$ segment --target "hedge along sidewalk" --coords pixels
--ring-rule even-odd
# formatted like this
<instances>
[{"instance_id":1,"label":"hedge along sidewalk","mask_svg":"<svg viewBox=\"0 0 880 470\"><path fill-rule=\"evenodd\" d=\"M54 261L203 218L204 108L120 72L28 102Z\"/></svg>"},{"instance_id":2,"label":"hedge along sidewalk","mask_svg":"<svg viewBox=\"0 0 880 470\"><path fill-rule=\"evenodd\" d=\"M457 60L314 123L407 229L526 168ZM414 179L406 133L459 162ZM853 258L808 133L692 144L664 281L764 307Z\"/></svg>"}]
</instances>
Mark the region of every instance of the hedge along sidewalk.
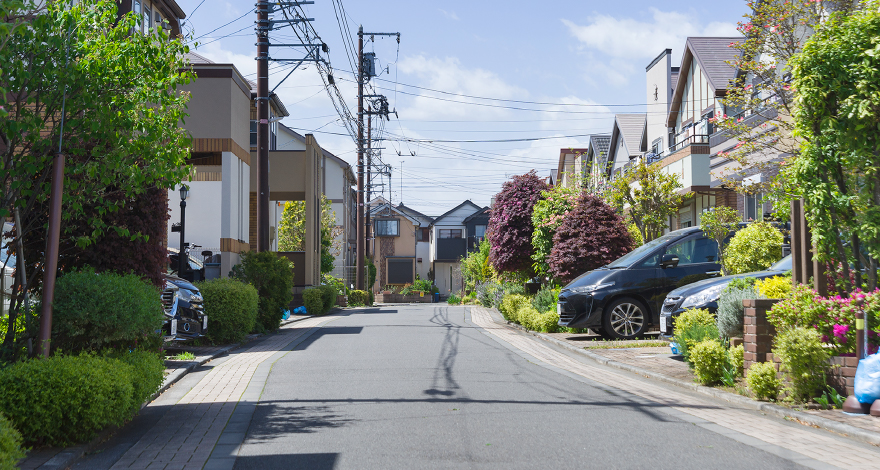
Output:
<instances>
[{"instance_id":1,"label":"hedge along sidewalk","mask_svg":"<svg viewBox=\"0 0 880 470\"><path fill-rule=\"evenodd\" d=\"M120 428L113 426L103 431L91 442L67 448L41 448L32 450L25 458L18 463L21 470L39 469L44 470L59 470L66 469L83 456L94 451L103 443L112 437ZM261 334L247 336L244 342L227 345L206 347L180 347L197 355L194 361L170 361L177 362L176 367L168 367L166 362L166 371L171 371L166 376L160 388L141 408L146 406L192 371L212 360L227 354L244 346L251 341L265 335ZM281 321L281 327L314 317L310 315L291 315L288 320ZM336 313L339 309L334 308L329 314Z\"/></svg>"},{"instance_id":2,"label":"hedge along sidewalk","mask_svg":"<svg viewBox=\"0 0 880 470\"><path fill-rule=\"evenodd\" d=\"M618 369L634 373L647 378L673 385L726 401L733 404L758 411L788 420L793 420L807 425L821 428L854 440L880 447L880 433L813 414L796 410L766 402L760 402L740 395L675 378L642 368L610 359L588 350L575 346L542 333L531 331L515 323L505 320L497 309L487 309L495 323L507 325L523 331L549 343L580 354L598 363Z\"/></svg>"}]
</instances>

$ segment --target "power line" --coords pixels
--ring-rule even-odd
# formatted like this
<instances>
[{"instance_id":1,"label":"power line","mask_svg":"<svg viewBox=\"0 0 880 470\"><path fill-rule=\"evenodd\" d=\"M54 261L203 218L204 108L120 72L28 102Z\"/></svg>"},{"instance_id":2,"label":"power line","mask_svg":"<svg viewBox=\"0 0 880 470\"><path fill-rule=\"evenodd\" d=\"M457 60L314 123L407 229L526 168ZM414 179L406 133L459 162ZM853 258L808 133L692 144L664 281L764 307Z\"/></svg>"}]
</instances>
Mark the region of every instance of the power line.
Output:
<instances>
[{"instance_id":1,"label":"power line","mask_svg":"<svg viewBox=\"0 0 880 470\"><path fill-rule=\"evenodd\" d=\"M255 10L247 10L244 14L237 18L207 33L201 35L193 40L197 40L201 38L211 34L214 32L242 19L248 15L253 14Z\"/></svg>"}]
</instances>

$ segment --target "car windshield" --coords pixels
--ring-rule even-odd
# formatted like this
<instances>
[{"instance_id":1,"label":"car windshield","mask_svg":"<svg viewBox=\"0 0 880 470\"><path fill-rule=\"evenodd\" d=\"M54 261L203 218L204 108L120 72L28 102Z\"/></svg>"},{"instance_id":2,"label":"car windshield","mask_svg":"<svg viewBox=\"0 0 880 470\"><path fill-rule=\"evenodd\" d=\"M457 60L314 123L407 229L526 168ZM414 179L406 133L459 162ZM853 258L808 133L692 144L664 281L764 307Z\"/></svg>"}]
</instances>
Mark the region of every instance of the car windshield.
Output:
<instances>
[{"instance_id":1,"label":"car windshield","mask_svg":"<svg viewBox=\"0 0 880 470\"><path fill-rule=\"evenodd\" d=\"M792 256L788 255L770 267L768 270L773 271L788 271L793 269L792 261Z\"/></svg>"},{"instance_id":2,"label":"car windshield","mask_svg":"<svg viewBox=\"0 0 880 470\"><path fill-rule=\"evenodd\" d=\"M653 240L639 247L627 254L607 265L607 268L622 268L629 267L649 253L661 245L681 236L681 233L671 233Z\"/></svg>"}]
</instances>

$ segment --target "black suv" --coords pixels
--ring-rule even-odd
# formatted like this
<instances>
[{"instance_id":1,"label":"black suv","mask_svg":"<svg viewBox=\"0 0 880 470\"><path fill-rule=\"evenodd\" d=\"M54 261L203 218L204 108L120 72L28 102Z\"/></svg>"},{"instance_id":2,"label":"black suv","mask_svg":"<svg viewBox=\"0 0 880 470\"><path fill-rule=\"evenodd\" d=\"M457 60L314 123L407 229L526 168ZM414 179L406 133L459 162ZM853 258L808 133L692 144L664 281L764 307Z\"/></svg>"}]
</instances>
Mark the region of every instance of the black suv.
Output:
<instances>
[{"instance_id":1,"label":"black suv","mask_svg":"<svg viewBox=\"0 0 880 470\"><path fill-rule=\"evenodd\" d=\"M564 287L558 298L559 325L574 328L591 328L605 336L624 339L636 337L646 332L650 325L659 325L659 316L663 302L667 294L677 288L706 278L719 276L721 267L718 263L718 252L717 243L705 235L700 227L692 227L671 232L645 244L604 267L585 273Z\"/></svg>"}]
</instances>

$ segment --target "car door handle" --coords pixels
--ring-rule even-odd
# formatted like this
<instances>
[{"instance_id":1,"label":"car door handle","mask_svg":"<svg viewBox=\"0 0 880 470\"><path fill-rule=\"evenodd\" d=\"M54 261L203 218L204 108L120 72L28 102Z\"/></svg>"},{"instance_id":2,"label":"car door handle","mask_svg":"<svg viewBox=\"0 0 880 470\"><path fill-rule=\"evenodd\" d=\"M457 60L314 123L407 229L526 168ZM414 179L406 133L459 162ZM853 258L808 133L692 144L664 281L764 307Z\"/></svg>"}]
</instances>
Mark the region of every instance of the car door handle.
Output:
<instances>
[{"instance_id":1,"label":"car door handle","mask_svg":"<svg viewBox=\"0 0 880 470\"><path fill-rule=\"evenodd\" d=\"M721 272L720 270L718 271L707 271L706 274L711 277L721 276Z\"/></svg>"}]
</instances>

